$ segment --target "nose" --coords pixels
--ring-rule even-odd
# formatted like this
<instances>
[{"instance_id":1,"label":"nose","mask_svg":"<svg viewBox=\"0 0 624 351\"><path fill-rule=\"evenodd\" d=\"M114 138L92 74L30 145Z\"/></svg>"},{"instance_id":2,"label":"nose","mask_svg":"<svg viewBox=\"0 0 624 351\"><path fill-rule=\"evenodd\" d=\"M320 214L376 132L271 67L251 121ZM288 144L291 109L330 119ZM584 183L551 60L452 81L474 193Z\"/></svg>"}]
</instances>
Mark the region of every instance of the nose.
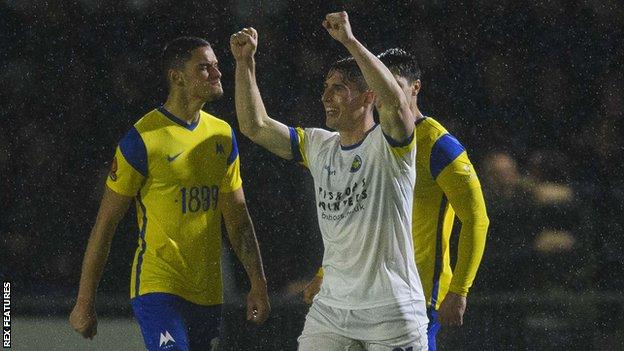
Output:
<instances>
[{"instance_id":1,"label":"nose","mask_svg":"<svg viewBox=\"0 0 624 351\"><path fill-rule=\"evenodd\" d=\"M323 102L325 102L329 101L330 97L329 90L325 88L321 96L321 101Z\"/></svg>"},{"instance_id":2,"label":"nose","mask_svg":"<svg viewBox=\"0 0 624 351\"><path fill-rule=\"evenodd\" d=\"M214 67L212 67L210 72L210 76L212 77L221 78L222 75L218 68Z\"/></svg>"}]
</instances>

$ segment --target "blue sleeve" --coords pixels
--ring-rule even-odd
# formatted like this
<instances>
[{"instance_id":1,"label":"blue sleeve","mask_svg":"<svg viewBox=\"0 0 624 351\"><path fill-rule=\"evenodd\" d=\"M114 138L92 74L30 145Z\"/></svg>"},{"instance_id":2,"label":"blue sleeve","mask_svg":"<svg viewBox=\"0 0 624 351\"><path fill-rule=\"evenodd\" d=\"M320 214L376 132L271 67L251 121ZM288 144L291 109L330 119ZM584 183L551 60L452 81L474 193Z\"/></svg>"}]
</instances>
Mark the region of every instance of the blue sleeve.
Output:
<instances>
[{"instance_id":1,"label":"blue sleeve","mask_svg":"<svg viewBox=\"0 0 624 351\"><path fill-rule=\"evenodd\" d=\"M299 137L294 127L289 127L290 139L291 147L291 151L293 155L293 160L296 162L302 162L303 159L299 145Z\"/></svg>"},{"instance_id":2,"label":"blue sleeve","mask_svg":"<svg viewBox=\"0 0 624 351\"><path fill-rule=\"evenodd\" d=\"M445 134L438 138L431 150L430 159L430 173L435 180L442 171L446 167L462 153L466 150L461 143L456 138L450 134Z\"/></svg>"},{"instance_id":3,"label":"blue sleeve","mask_svg":"<svg viewBox=\"0 0 624 351\"><path fill-rule=\"evenodd\" d=\"M227 160L227 164L228 166L232 164L236 159L239 153L237 144L237 140L233 129L231 129L232 144L232 148Z\"/></svg>"},{"instance_id":4,"label":"blue sleeve","mask_svg":"<svg viewBox=\"0 0 624 351\"><path fill-rule=\"evenodd\" d=\"M148 168L147 163L147 153L145 144L137 129L133 126L128 133L123 137L119 143L119 147L122 154L129 164L142 175L146 177Z\"/></svg>"}]
</instances>

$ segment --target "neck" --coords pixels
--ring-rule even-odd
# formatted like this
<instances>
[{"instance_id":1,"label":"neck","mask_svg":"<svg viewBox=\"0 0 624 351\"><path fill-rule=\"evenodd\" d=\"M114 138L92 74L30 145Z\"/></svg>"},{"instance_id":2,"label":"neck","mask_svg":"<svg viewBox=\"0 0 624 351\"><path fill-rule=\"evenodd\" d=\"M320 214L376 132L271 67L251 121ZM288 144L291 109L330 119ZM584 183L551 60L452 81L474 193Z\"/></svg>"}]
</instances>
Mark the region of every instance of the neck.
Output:
<instances>
[{"instance_id":1,"label":"neck","mask_svg":"<svg viewBox=\"0 0 624 351\"><path fill-rule=\"evenodd\" d=\"M374 126L374 122L372 118L366 118L363 122L355 125L354 128L346 130L339 130L340 138L340 144L343 146L350 146L358 143L362 141L366 137L366 133Z\"/></svg>"},{"instance_id":2,"label":"neck","mask_svg":"<svg viewBox=\"0 0 624 351\"><path fill-rule=\"evenodd\" d=\"M421 119L425 118L425 117L421 112L419 109L417 104L414 100L410 107L410 109L413 115L415 122Z\"/></svg>"},{"instance_id":3,"label":"neck","mask_svg":"<svg viewBox=\"0 0 624 351\"><path fill-rule=\"evenodd\" d=\"M189 123L196 121L199 117L199 113L205 102L197 99L193 99L181 94L172 92L169 95L164 105L165 109L166 109L177 117Z\"/></svg>"}]
</instances>

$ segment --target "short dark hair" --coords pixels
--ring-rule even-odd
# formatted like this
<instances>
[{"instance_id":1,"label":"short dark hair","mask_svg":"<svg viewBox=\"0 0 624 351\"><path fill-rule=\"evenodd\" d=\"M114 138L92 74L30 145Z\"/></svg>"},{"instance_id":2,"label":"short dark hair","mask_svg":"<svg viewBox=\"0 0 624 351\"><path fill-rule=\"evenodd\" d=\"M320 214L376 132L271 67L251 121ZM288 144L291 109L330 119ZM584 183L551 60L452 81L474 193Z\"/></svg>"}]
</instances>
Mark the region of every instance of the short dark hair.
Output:
<instances>
[{"instance_id":1,"label":"short dark hair","mask_svg":"<svg viewBox=\"0 0 624 351\"><path fill-rule=\"evenodd\" d=\"M367 84L363 75L357 63L353 57L347 57L334 62L331 66L327 76L329 77L333 72L337 71L341 73L347 81L355 84L357 88L361 91L365 91L369 90L368 84Z\"/></svg>"},{"instance_id":2,"label":"short dark hair","mask_svg":"<svg viewBox=\"0 0 624 351\"><path fill-rule=\"evenodd\" d=\"M162 57L162 66L165 77L167 77L169 69L179 69L183 68L185 63L191 58L191 52L195 49L200 47L211 46L209 42L204 39L197 37L178 37L167 44L163 50Z\"/></svg>"},{"instance_id":3,"label":"short dark hair","mask_svg":"<svg viewBox=\"0 0 624 351\"><path fill-rule=\"evenodd\" d=\"M400 48L392 48L383 52L377 56L392 73L399 76L404 77L410 82L412 82L421 79L421 72L416 59L413 55Z\"/></svg>"}]
</instances>

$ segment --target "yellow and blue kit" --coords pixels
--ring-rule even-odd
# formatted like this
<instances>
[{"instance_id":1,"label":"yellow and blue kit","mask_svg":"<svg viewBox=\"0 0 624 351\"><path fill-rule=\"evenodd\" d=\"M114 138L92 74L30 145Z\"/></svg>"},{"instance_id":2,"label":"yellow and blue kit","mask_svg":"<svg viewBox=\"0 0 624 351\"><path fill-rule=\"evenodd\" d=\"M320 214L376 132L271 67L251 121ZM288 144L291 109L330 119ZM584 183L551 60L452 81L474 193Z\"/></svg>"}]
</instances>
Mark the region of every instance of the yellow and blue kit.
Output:
<instances>
[{"instance_id":1,"label":"yellow and blue kit","mask_svg":"<svg viewBox=\"0 0 624 351\"><path fill-rule=\"evenodd\" d=\"M237 145L233 129L225 122L201 110L198 121L188 124L161 107L148 113L139 120L122 139L117 147L111 171L106 184L114 192L135 198L139 229L138 244L132 267L130 298L149 293L159 292L173 294L200 305L214 305L223 303L221 273L221 212L219 208L219 194L235 191L242 186Z\"/></svg>"},{"instance_id":2,"label":"yellow and blue kit","mask_svg":"<svg viewBox=\"0 0 624 351\"><path fill-rule=\"evenodd\" d=\"M433 118L428 117L417 121L416 130L418 151L416 158L417 173L414 196L412 231L415 251L414 255L426 298L430 322L430 349L435 349L435 334L439 328L436 312L448 291L466 297L476 275L483 254L489 221L479 180L463 145ZM459 218L461 225L455 269L451 269L450 252L450 240L455 214Z\"/></svg>"}]
</instances>

